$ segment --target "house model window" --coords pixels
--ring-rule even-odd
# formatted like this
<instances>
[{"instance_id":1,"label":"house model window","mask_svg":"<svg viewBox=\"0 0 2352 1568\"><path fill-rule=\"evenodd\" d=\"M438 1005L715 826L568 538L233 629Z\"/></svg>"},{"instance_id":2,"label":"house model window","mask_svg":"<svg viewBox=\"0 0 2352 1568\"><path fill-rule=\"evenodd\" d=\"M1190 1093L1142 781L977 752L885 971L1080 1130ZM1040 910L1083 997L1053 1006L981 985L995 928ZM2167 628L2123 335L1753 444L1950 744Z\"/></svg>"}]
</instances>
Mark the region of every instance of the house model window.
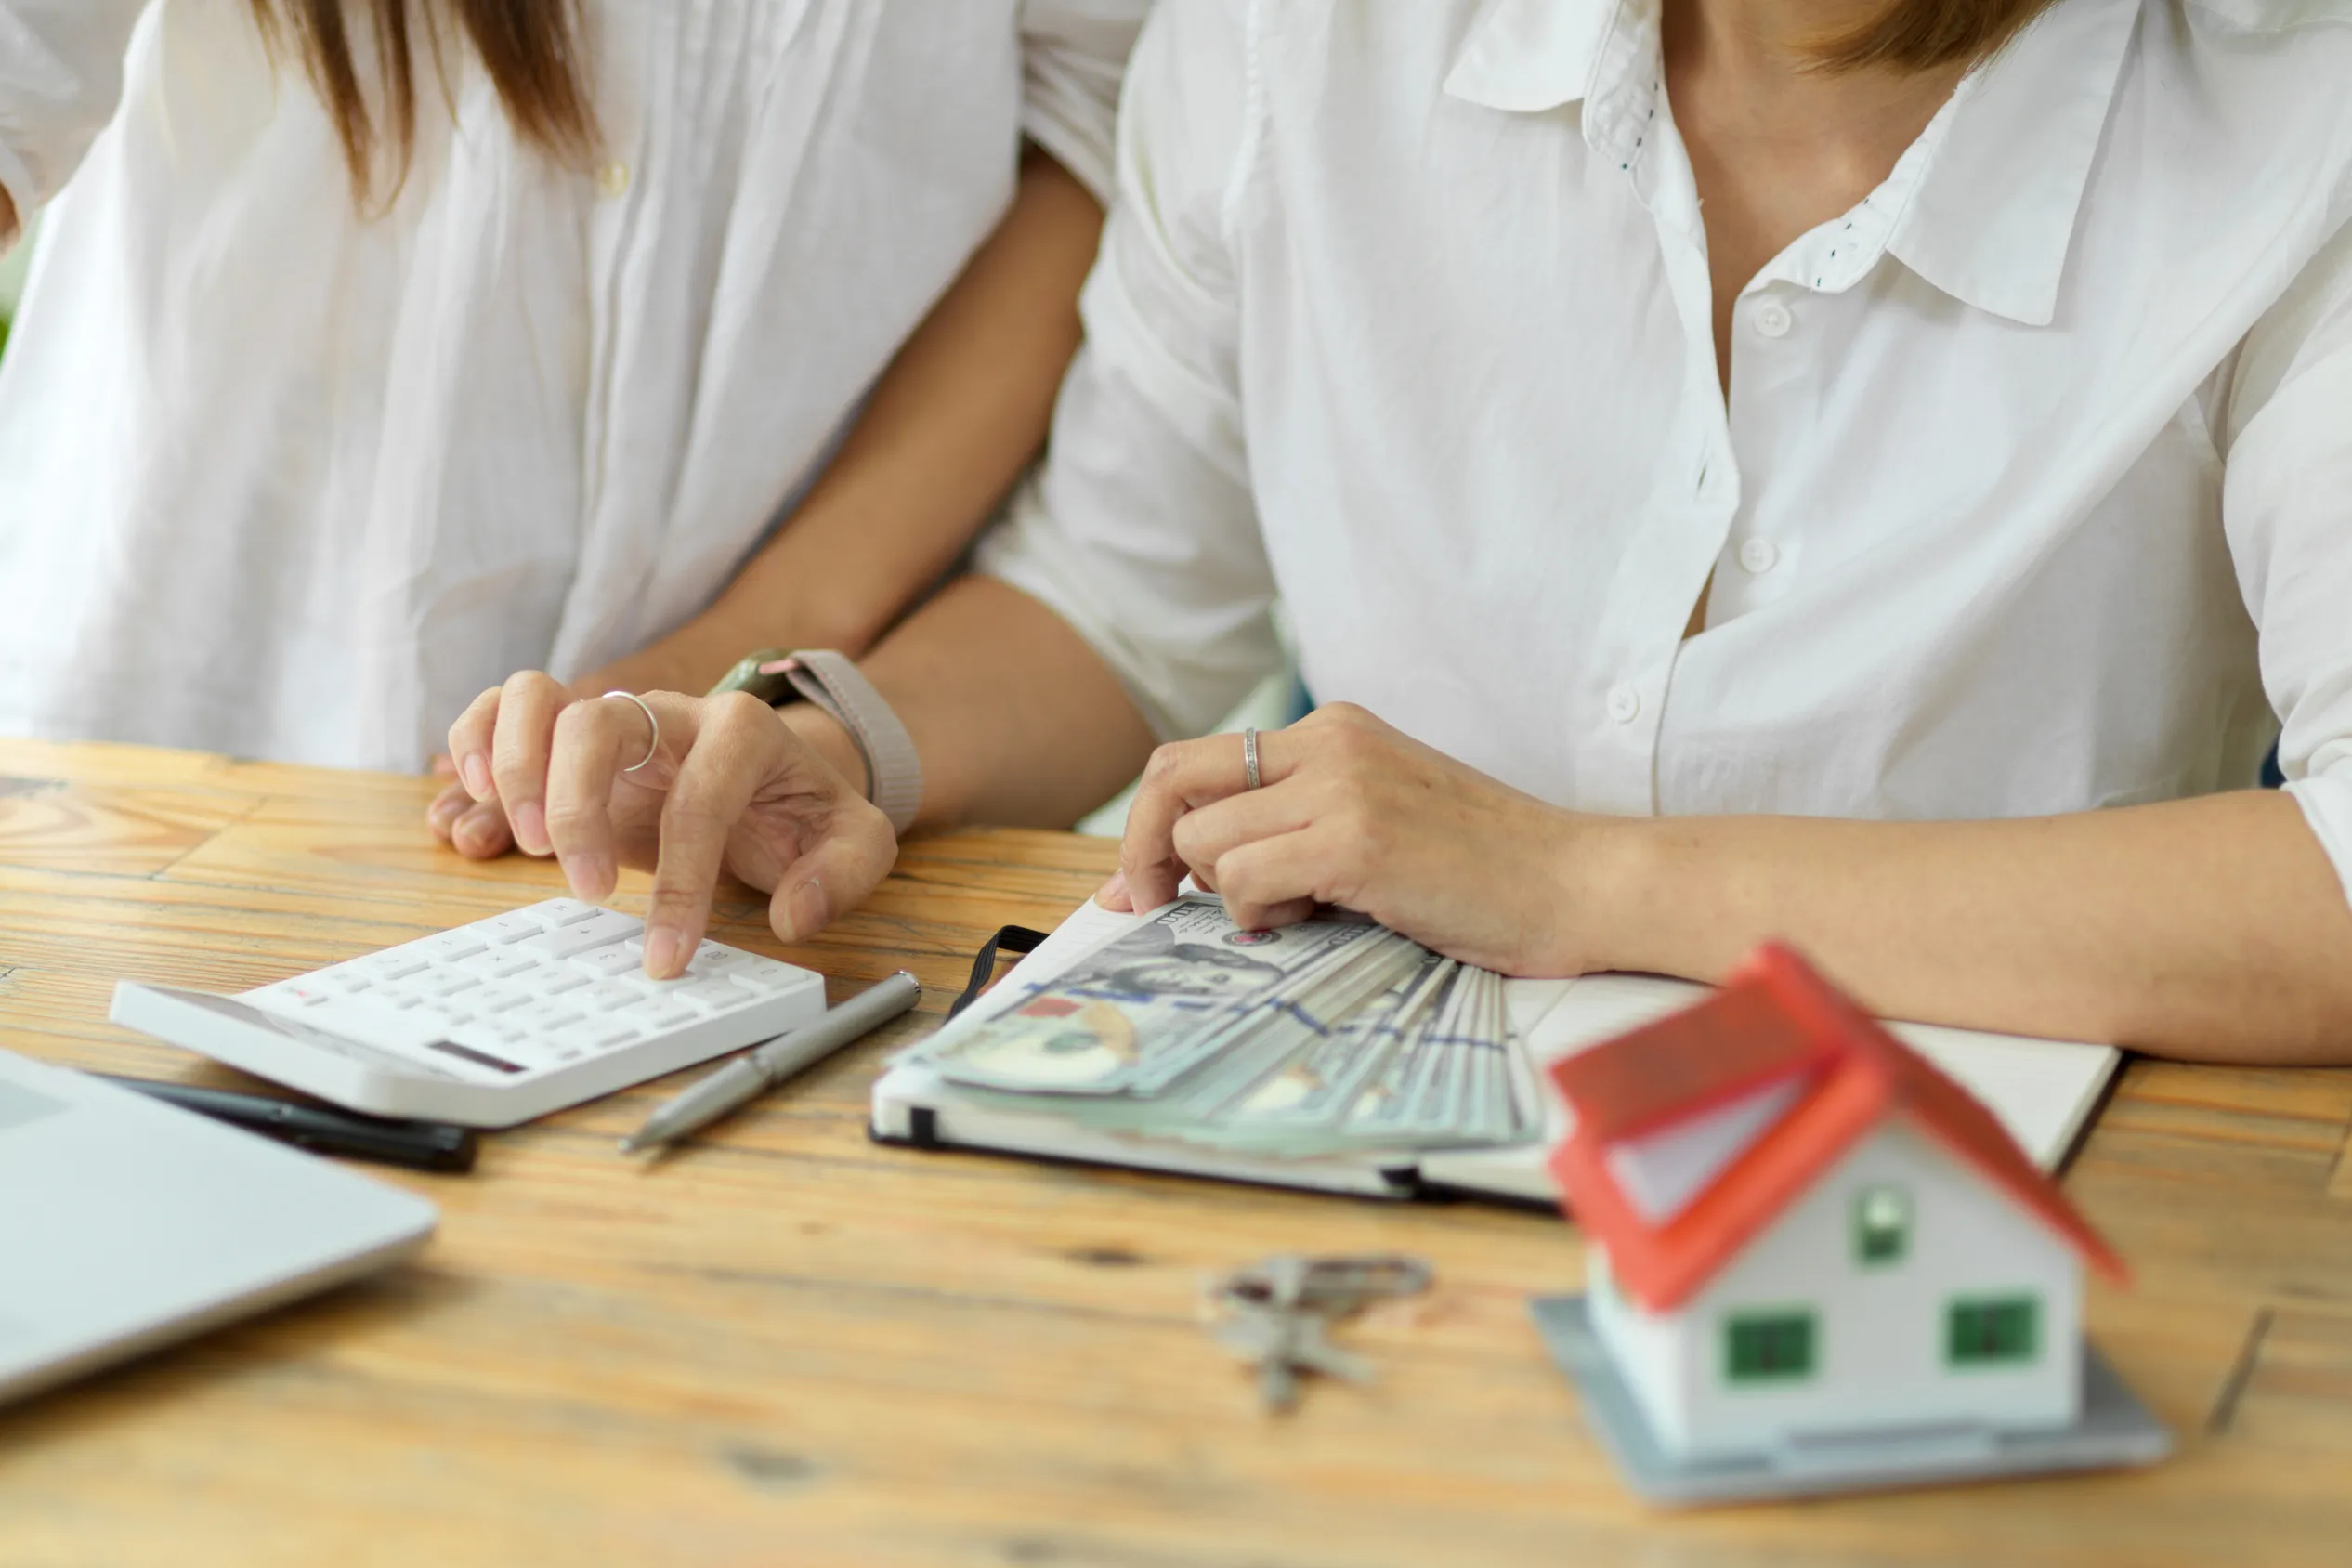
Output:
<instances>
[{"instance_id":1,"label":"house model window","mask_svg":"<svg viewBox=\"0 0 2352 1568\"><path fill-rule=\"evenodd\" d=\"M1886 1265L1900 1261L1909 1251L1911 1222L1911 1202L1907 1191L1898 1186L1881 1184L1864 1187L1856 1197L1854 1211L1856 1260L1866 1265Z\"/></svg>"},{"instance_id":2,"label":"house model window","mask_svg":"<svg viewBox=\"0 0 2352 1568\"><path fill-rule=\"evenodd\" d=\"M1991 1300L1955 1301L1949 1308L1947 1326L1947 1358L1953 1366L2027 1364L2034 1360L2038 1350L2037 1303L2031 1296Z\"/></svg>"},{"instance_id":3,"label":"house model window","mask_svg":"<svg viewBox=\"0 0 2352 1568\"><path fill-rule=\"evenodd\" d=\"M1726 1322L1726 1373L1728 1380L1734 1383L1789 1380L1810 1377L1814 1364L1815 1323L1811 1313L1801 1310L1736 1314Z\"/></svg>"}]
</instances>

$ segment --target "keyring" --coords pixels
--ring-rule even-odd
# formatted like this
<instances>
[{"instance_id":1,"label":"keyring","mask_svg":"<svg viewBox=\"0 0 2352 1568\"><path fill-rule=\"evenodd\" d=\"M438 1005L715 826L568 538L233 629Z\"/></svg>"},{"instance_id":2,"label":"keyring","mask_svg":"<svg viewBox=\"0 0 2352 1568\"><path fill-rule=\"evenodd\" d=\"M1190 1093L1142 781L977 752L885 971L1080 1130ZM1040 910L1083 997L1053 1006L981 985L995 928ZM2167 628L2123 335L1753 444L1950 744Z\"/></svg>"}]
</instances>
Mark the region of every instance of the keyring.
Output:
<instances>
[{"instance_id":1,"label":"keyring","mask_svg":"<svg viewBox=\"0 0 2352 1568\"><path fill-rule=\"evenodd\" d=\"M622 770L623 774L634 774L650 764L658 754L660 741L660 731L659 720L653 710L636 694L623 690L614 690L601 694L604 699L621 698L634 703L647 717L651 726L651 736L646 754L639 763Z\"/></svg>"}]
</instances>

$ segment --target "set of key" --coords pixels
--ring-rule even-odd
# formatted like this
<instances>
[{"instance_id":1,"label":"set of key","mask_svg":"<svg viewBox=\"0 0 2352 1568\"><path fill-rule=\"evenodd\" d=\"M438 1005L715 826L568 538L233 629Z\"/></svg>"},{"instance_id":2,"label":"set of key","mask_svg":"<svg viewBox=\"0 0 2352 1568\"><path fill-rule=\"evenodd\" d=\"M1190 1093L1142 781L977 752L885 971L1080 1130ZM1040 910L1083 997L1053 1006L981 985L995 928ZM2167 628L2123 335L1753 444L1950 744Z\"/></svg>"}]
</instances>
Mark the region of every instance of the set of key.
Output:
<instances>
[{"instance_id":1,"label":"set of key","mask_svg":"<svg viewBox=\"0 0 2352 1568\"><path fill-rule=\"evenodd\" d=\"M1230 1273L1213 1285L1209 1299L1223 1313L1212 1329L1220 1343L1257 1367L1261 1399L1269 1412L1286 1412L1297 1405L1302 1373L1312 1372L1361 1384L1373 1379L1370 1361L1328 1342L1328 1328L1375 1302L1417 1295L1428 1287L1433 1275L1427 1262L1399 1255L1306 1256L1282 1253Z\"/></svg>"}]
</instances>

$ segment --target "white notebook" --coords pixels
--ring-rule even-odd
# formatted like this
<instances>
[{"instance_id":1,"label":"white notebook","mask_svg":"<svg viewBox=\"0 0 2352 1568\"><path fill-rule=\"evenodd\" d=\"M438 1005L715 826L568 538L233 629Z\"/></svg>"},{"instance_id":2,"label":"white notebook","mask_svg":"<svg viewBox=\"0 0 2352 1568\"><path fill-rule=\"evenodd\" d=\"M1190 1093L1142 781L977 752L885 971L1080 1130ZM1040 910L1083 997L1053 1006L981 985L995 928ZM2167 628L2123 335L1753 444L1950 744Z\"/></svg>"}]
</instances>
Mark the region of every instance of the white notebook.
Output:
<instances>
[{"instance_id":1,"label":"white notebook","mask_svg":"<svg viewBox=\"0 0 2352 1568\"><path fill-rule=\"evenodd\" d=\"M873 1092L871 1131L882 1142L926 1147L950 1147L1384 1197L1459 1196L1549 1205L1556 1194L1545 1166L1550 1148L1566 1131L1566 1108L1554 1097L1548 1102L1546 1135L1535 1143L1509 1147L1291 1160L1242 1156L1079 1127L1052 1114L1005 1110L943 1079L921 1065L901 1059L879 1080ZM2121 1060L2114 1046L2061 1041L1894 1021L1891 1030L1984 1102L2042 1169L2056 1170L2068 1156ZM1513 1022L1538 1068L1692 1003L1706 987L1655 976L1604 974L1575 980L1519 980L1507 985ZM1140 917L1106 911L1090 900L942 1033L971 1028L1013 1003L1026 981L1049 979ZM1548 1097L1549 1074L1538 1072Z\"/></svg>"}]
</instances>

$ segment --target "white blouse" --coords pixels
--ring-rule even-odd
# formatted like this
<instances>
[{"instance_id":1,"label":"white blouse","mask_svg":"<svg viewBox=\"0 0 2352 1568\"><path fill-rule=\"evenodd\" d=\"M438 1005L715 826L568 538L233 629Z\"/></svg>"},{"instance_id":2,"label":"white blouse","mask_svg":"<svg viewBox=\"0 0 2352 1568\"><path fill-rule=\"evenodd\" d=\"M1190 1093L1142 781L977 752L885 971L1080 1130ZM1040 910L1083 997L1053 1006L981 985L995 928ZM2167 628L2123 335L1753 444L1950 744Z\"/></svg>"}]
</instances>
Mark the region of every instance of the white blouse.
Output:
<instances>
[{"instance_id":1,"label":"white blouse","mask_svg":"<svg viewBox=\"0 0 2352 1568\"><path fill-rule=\"evenodd\" d=\"M586 8L605 162L594 171L565 171L517 141L479 64L453 49L454 125L427 84L414 168L385 216L357 211L326 112L293 66L273 67L242 0L0 0L0 181L22 212L50 202L18 330L0 366L0 733L138 740L346 766L420 767L465 701L517 667L577 673L647 645L704 608L820 466L871 383L1007 209L1025 136L1106 192L1117 82L1146 0L595 0Z\"/></svg>"},{"instance_id":2,"label":"white blouse","mask_svg":"<svg viewBox=\"0 0 2352 1568\"><path fill-rule=\"evenodd\" d=\"M1432 745L1555 804L1604 812L1957 819L2058 813L2249 786L2281 724L2289 785L2352 892L2352 0L2065 0L1963 85L1880 189L1786 248L1737 300L1728 404L1717 373L1705 239L1689 162L1661 83L1657 0L1186 0L1156 16L1131 66L1116 215L1086 300L1091 344L1063 395L1048 471L983 555L990 569L1057 608L1109 659L1163 735L1205 727L1275 656L1266 611L1279 592L1317 698L1355 700ZM1710 579L1705 629L1682 634Z\"/></svg>"}]
</instances>

